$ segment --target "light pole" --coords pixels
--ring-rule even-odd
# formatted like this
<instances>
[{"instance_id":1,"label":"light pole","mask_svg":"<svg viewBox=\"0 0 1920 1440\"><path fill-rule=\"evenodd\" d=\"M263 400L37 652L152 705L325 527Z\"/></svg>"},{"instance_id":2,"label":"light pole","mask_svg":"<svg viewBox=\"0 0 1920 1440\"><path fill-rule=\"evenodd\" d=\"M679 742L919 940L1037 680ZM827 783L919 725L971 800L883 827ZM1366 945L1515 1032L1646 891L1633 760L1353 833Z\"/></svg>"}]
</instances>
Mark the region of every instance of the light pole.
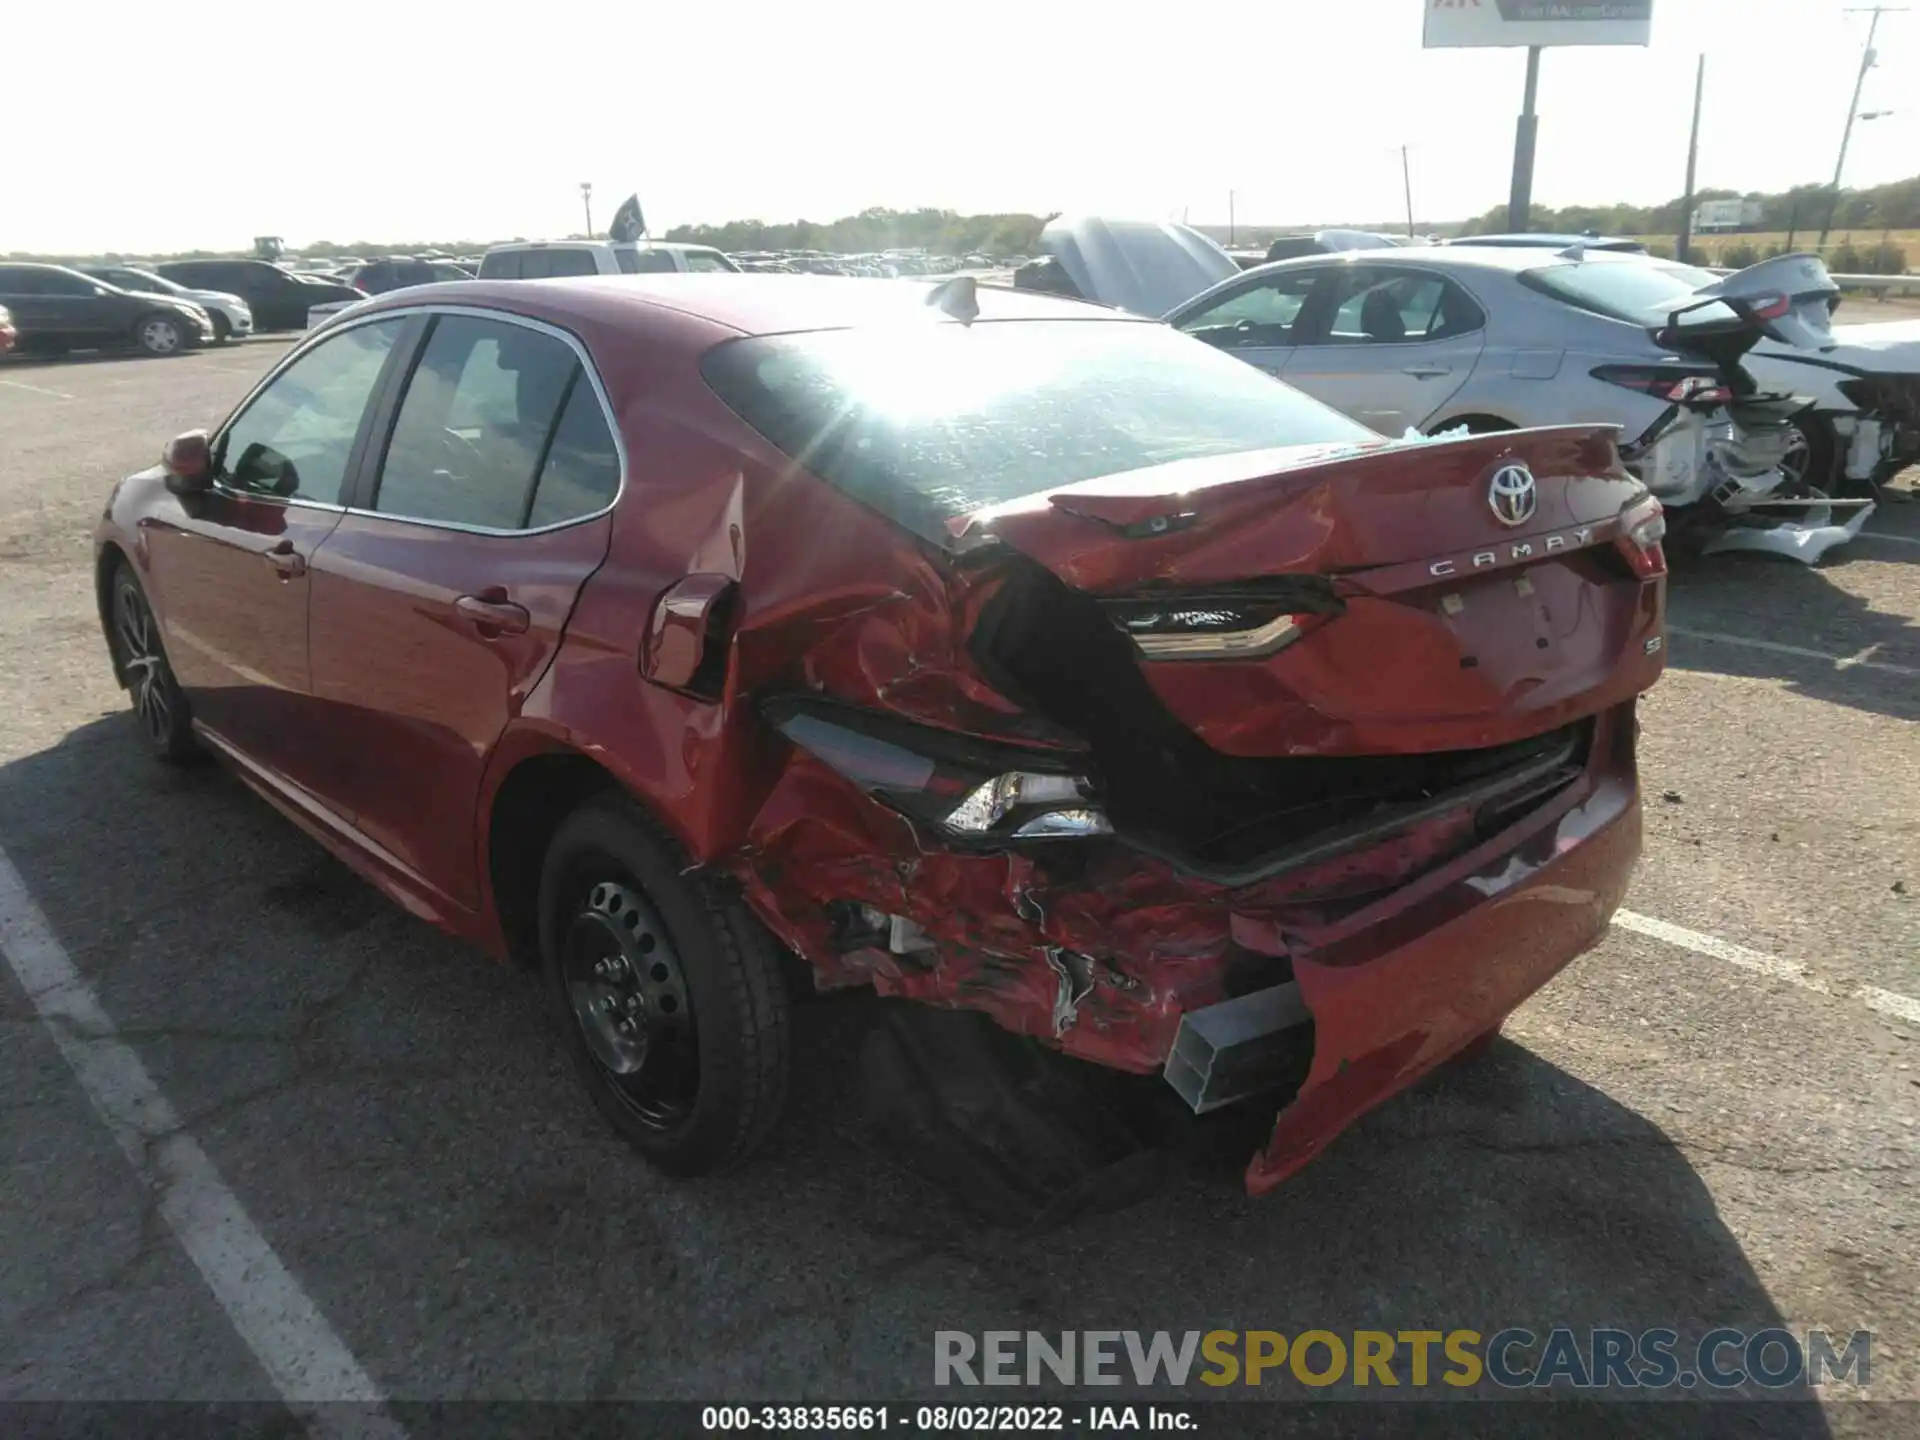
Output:
<instances>
[{"instance_id":1,"label":"light pole","mask_svg":"<svg viewBox=\"0 0 1920 1440\"><path fill-rule=\"evenodd\" d=\"M1403 175L1403 187L1405 200L1407 233L1409 240L1415 237L1415 222L1411 188L1409 146L1404 144L1400 147Z\"/></svg>"},{"instance_id":2,"label":"light pole","mask_svg":"<svg viewBox=\"0 0 1920 1440\"><path fill-rule=\"evenodd\" d=\"M1703 52L1698 60L1691 132L1685 172L1685 186L1675 259L1682 265L1688 264L1691 245L1698 148L1704 94L1705 56Z\"/></svg>"},{"instance_id":3,"label":"light pole","mask_svg":"<svg viewBox=\"0 0 1920 1440\"><path fill-rule=\"evenodd\" d=\"M1877 64L1877 53L1874 47L1879 19L1883 13L1904 13L1906 8L1876 4L1869 8L1872 18L1837 158L1835 171L1819 242L1819 247L1824 247L1828 239L1836 211L1842 176L1855 119L1879 118L1889 112L1873 112L1869 115L1860 115L1859 110L1861 96L1867 74Z\"/></svg>"},{"instance_id":4,"label":"light pole","mask_svg":"<svg viewBox=\"0 0 1920 1440\"><path fill-rule=\"evenodd\" d=\"M579 182L579 188L582 195L585 212L586 232L586 238L590 240L594 237L591 206L592 182Z\"/></svg>"}]
</instances>

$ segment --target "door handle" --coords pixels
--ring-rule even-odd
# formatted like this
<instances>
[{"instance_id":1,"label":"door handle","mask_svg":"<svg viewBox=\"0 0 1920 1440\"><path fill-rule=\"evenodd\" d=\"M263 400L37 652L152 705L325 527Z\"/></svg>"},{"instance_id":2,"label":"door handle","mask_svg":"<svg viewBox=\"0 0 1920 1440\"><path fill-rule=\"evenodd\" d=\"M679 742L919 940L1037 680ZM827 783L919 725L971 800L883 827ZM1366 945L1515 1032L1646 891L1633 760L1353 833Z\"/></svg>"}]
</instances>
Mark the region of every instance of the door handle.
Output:
<instances>
[{"instance_id":1,"label":"door handle","mask_svg":"<svg viewBox=\"0 0 1920 1440\"><path fill-rule=\"evenodd\" d=\"M454 603L455 610L471 624L481 637L490 639L505 634L517 635L526 633L530 625L530 613L526 608L506 599L506 591L496 588L492 588L478 595L461 595Z\"/></svg>"},{"instance_id":2,"label":"door handle","mask_svg":"<svg viewBox=\"0 0 1920 1440\"><path fill-rule=\"evenodd\" d=\"M307 566L305 559L298 551L291 540L282 540L265 552L265 557L276 570L283 580L298 578L306 574Z\"/></svg>"},{"instance_id":3,"label":"door handle","mask_svg":"<svg viewBox=\"0 0 1920 1440\"><path fill-rule=\"evenodd\" d=\"M1422 379L1443 377L1450 374L1452 367L1436 365L1413 365L1404 368L1403 373L1413 377Z\"/></svg>"}]
</instances>

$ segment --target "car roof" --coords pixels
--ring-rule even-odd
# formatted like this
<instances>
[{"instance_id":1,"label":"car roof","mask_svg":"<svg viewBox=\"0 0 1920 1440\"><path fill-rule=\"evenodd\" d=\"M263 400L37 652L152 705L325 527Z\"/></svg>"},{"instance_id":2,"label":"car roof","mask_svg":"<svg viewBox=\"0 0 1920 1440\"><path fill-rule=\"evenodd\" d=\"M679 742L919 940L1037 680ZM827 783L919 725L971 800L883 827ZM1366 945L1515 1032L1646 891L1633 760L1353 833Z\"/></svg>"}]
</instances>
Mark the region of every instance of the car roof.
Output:
<instances>
[{"instance_id":1,"label":"car roof","mask_svg":"<svg viewBox=\"0 0 1920 1440\"><path fill-rule=\"evenodd\" d=\"M393 293L360 313L438 303L501 309L567 327L575 319L610 325L664 313L692 317L743 335L764 335L898 323L903 317L923 312L933 282L829 276L746 273L677 273L534 280L444 282ZM976 290L982 321L1054 320L1136 321L1141 318L1081 301L1004 287L981 285Z\"/></svg>"}]
</instances>

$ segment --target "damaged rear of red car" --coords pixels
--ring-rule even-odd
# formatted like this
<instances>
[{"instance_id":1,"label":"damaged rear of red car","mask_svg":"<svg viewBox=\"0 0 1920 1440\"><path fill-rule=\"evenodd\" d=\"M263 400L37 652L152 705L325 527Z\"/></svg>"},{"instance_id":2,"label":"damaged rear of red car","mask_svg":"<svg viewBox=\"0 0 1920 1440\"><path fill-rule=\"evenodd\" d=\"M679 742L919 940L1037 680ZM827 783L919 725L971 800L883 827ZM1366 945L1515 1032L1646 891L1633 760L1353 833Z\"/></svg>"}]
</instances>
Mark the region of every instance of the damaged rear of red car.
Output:
<instances>
[{"instance_id":1,"label":"damaged rear of red car","mask_svg":"<svg viewBox=\"0 0 1920 1440\"><path fill-rule=\"evenodd\" d=\"M1481 1037L1603 933L1640 850L1634 703L1662 671L1665 570L1659 506L1619 464L1610 430L1577 427L1393 444L1234 361L1152 323L981 289L977 317L904 306L899 317L728 338L706 350L669 423L701 484L658 499L702 538L653 610L640 662L649 689L677 695L680 732L657 735L687 777L676 827L692 855L737 877L755 914L830 987L869 984L884 994L972 1010L1087 1062L1165 1078L1196 1113L1269 1096L1280 1116L1246 1183L1263 1193L1305 1163L1356 1117ZM581 605L619 584L621 534Z\"/></svg>"}]
</instances>

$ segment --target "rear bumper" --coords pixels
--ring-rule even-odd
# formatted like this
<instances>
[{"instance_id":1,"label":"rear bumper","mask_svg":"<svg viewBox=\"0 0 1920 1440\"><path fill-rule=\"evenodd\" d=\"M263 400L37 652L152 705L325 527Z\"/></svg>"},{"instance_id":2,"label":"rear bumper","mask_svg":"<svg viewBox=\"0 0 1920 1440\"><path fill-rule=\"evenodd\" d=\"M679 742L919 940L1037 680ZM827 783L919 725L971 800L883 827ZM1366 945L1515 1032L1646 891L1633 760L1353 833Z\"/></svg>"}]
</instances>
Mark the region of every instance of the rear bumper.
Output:
<instances>
[{"instance_id":1,"label":"rear bumper","mask_svg":"<svg viewBox=\"0 0 1920 1440\"><path fill-rule=\"evenodd\" d=\"M1508 836L1436 878L1444 882L1393 915L1370 927L1363 918L1293 958L1295 977L1315 1025L1313 1067L1292 1104L1280 1114L1267 1147L1250 1163L1245 1180L1250 1194L1263 1195L1312 1160L1336 1135L1380 1102L1405 1089L1487 1032L1602 936L1624 893L1641 845L1641 816L1637 789L1630 771L1596 774L1585 797L1516 844Z\"/></svg>"}]
</instances>

